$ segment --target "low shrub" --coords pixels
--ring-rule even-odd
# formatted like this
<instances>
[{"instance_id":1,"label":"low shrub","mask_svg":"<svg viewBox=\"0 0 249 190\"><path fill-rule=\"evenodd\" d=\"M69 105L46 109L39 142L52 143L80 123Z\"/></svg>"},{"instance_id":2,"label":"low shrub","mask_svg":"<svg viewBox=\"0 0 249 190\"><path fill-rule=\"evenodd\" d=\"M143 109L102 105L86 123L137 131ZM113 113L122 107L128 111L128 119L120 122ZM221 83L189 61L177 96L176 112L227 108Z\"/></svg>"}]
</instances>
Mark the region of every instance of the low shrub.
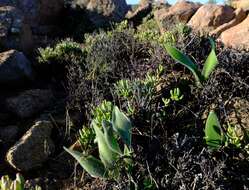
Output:
<instances>
[{"instance_id":1,"label":"low shrub","mask_svg":"<svg viewBox=\"0 0 249 190\"><path fill-rule=\"evenodd\" d=\"M51 48L53 47L39 48L38 51L39 51L38 62L41 64L54 64L56 63L61 64L65 64L65 62L67 62L77 57L77 58L85 54L80 44L77 43L69 39L67 39L65 40L60 42L55 45L55 47Z\"/></svg>"},{"instance_id":2,"label":"low shrub","mask_svg":"<svg viewBox=\"0 0 249 190\"><path fill-rule=\"evenodd\" d=\"M37 65L38 69L36 70L40 70L44 72L41 73L46 73L45 76L49 77L53 77L57 79L58 80L65 80L67 71L66 67L70 65L71 64L76 64L82 66L80 67L84 67L85 59L85 52L80 44L77 43L69 39L67 39L58 43L53 47L39 48L38 51L38 62L39 64Z\"/></svg>"}]
</instances>

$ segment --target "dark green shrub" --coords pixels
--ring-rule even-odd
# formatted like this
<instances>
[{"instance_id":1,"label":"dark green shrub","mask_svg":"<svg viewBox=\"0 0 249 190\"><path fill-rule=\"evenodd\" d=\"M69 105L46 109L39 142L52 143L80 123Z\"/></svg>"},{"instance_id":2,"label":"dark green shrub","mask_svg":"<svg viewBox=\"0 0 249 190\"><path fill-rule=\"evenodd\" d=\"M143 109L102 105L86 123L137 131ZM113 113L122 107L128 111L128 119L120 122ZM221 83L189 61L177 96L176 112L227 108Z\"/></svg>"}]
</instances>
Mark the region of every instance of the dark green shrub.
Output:
<instances>
[{"instance_id":1,"label":"dark green shrub","mask_svg":"<svg viewBox=\"0 0 249 190\"><path fill-rule=\"evenodd\" d=\"M99 34L92 44L89 52L86 59L87 65L88 78L92 80L102 81L102 84L110 82L113 83L118 80L122 78L132 78L135 76L141 76L146 72L148 65L154 65L158 63L152 63L151 59L154 55L151 54L152 45L147 44L139 41L134 38L134 34L132 30L124 30L123 32L115 31L109 33L105 33Z\"/></svg>"}]
</instances>

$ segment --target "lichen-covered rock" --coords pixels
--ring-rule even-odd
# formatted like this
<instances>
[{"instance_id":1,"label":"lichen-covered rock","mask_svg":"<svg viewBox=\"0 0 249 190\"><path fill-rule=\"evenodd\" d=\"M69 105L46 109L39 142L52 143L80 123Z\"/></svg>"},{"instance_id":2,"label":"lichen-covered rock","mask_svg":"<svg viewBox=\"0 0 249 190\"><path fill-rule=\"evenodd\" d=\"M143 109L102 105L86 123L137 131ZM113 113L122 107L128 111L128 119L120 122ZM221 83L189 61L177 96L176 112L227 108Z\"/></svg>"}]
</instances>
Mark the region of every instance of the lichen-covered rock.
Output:
<instances>
[{"instance_id":1,"label":"lichen-covered rock","mask_svg":"<svg viewBox=\"0 0 249 190\"><path fill-rule=\"evenodd\" d=\"M84 10L86 11L89 20L97 27L99 27L110 24L110 22L118 22L122 21L126 14L129 8L125 0L73 0L72 5L73 8L79 7Z\"/></svg>"},{"instance_id":2,"label":"lichen-covered rock","mask_svg":"<svg viewBox=\"0 0 249 190\"><path fill-rule=\"evenodd\" d=\"M247 16L247 17L244 21L237 25L229 29L222 32L221 36L221 40L226 46L231 47L237 49L245 49L249 50L249 16Z\"/></svg>"},{"instance_id":3,"label":"lichen-covered rock","mask_svg":"<svg viewBox=\"0 0 249 190\"><path fill-rule=\"evenodd\" d=\"M52 129L52 125L50 122L46 121L39 121L29 130L24 135L7 153L6 158L7 161L11 166L20 171L28 171L32 169L34 169L42 165L54 151L55 147L54 143L53 142L50 137L51 135Z\"/></svg>"},{"instance_id":4,"label":"lichen-covered rock","mask_svg":"<svg viewBox=\"0 0 249 190\"><path fill-rule=\"evenodd\" d=\"M176 4L169 8L164 8L159 10L154 13L155 14L155 18L162 32L168 30L172 24L179 23L179 22L183 23L187 23L195 12L199 9L201 5L196 3L185 1L180 1L176 3Z\"/></svg>"},{"instance_id":5,"label":"lichen-covered rock","mask_svg":"<svg viewBox=\"0 0 249 190\"><path fill-rule=\"evenodd\" d=\"M232 20L235 16L234 11L231 7L222 5L210 4L206 4L202 6L197 10L197 11L192 17L188 23L189 26L196 31L202 34L208 34L209 32L214 30L225 23L227 23Z\"/></svg>"},{"instance_id":6,"label":"lichen-covered rock","mask_svg":"<svg viewBox=\"0 0 249 190\"><path fill-rule=\"evenodd\" d=\"M33 39L31 29L29 25L28 25L24 16L20 10L12 6L0 6L0 49L6 50L9 49L15 49L23 51L27 53L28 53L32 50L33 44Z\"/></svg>"},{"instance_id":7,"label":"lichen-covered rock","mask_svg":"<svg viewBox=\"0 0 249 190\"><path fill-rule=\"evenodd\" d=\"M30 90L26 91L15 97L8 98L6 101L6 106L8 110L16 115L21 118L27 118L32 116L38 113L51 104L53 97L51 90L48 90L36 89L34 90Z\"/></svg>"},{"instance_id":8,"label":"lichen-covered rock","mask_svg":"<svg viewBox=\"0 0 249 190\"><path fill-rule=\"evenodd\" d=\"M11 85L17 85L23 83L24 83L33 79L33 71L31 65L29 61L22 52L19 52L15 50L10 50L0 54L0 84Z\"/></svg>"}]
</instances>

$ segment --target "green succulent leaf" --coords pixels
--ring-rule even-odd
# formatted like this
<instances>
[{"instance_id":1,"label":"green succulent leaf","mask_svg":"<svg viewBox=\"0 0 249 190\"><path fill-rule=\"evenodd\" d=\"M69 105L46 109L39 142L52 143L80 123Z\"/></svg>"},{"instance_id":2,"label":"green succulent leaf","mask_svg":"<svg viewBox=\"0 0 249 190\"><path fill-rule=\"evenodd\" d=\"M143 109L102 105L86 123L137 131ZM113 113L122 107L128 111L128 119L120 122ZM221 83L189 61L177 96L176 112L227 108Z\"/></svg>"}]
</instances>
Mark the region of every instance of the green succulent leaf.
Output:
<instances>
[{"instance_id":1,"label":"green succulent leaf","mask_svg":"<svg viewBox=\"0 0 249 190\"><path fill-rule=\"evenodd\" d=\"M12 183L9 177L10 176L2 176L1 179L1 186L0 184L1 190L6 190L10 189L11 183Z\"/></svg>"},{"instance_id":2,"label":"green succulent leaf","mask_svg":"<svg viewBox=\"0 0 249 190\"><path fill-rule=\"evenodd\" d=\"M112 113L112 124L115 131L119 134L123 141L127 146L131 146L131 130L132 126L130 121L128 117L122 112L121 112L117 106L115 106Z\"/></svg>"},{"instance_id":3,"label":"green succulent leaf","mask_svg":"<svg viewBox=\"0 0 249 190\"><path fill-rule=\"evenodd\" d=\"M165 47L166 50L169 55L175 60L181 64L189 69L193 74L195 78L198 85L200 85L203 80L203 78L196 65L189 57L181 52L181 51L174 47L168 44L166 44Z\"/></svg>"},{"instance_id":4,"label":"green succulent leaf","mask_svg":"<svg viewBox=\"0 0 249 190\"><path fill-rule=\"evenodd\" d=\"M104 121L103 120L102 125L104 129L104 133L105 139L109 147L113 151L119 154L120 155L122 155L122 153L117 140L115 137L113 132L114 132L112 127L110 123L106 121Z\"/></svg>"},{"instance_id":5,"label":"green succulent leaf","mask_svg":"<svg viewBox=\"0 0 249 190\"><path fill-rule=\"evenodd\" d=\"M25 181L22 175L18 173L17 175L16 173L16 178L15 182L14 186L15 184L15 190L24 190L24 185Z\"/></svg>"},{"instance_id":6,"label":"green succulent leaf","mask_svg":"<svg viewBox=\"0 0 249 190\"><path fill-rule=\"evenodd\" d=\"M215 150L219 149L224 143L225 141L225 137L223 133L222 132L221 128L220 123L217 116L215 112L211 111L207 119L205 129L205 136L206 142L209 148Z\"/></svg>"},{"instance_id":7,"label":"green succulent leaf","mask_svg":"<svg viewBox=\"0 0 249 190\"><path fill-rule=\"evenodd\" d=\"M15 181L13 182L14 186L14 190L24 190L23 183L22 185L19 181Z\"/></svg>"},{"instance_id":8,"label":"green succulent leaf","mask_svg":"<svg viewBox=\"0 0 249 190\"><path fill-rule=\"evenodd\" d=\"M133 164L131 163L133 163L131 158L132 154L132 152L125 144L124 149L124 156L127 157L129 157L124 159L124 160L126 164L131 165Z\"/></svg>"},{"instance_id":9,"label":"green succulent leaf","mask_svg":"<svg viewBox=\"0 0 249 190\"><path fill-rule=\"evenodd\" d=\"M101 161L103 162L106 168L113 168L114 165L117 160L118 156L118 154L112 150L109 146L104 134L94 121L93 120L92 125L94 129L96 134L96 138L98 146L99 153ZM115 146L115 145L111 143L111 146Z\"/></svg>"},{"instance_id":10,"label":"green succulent leaf","mask_svg":"<svg viewBox=\"0 0 249 190\"><path fill-rule=\"evenodd\" d=\"M81 153L77 151L71 150L64 147L65 150L75 158L86 171L87 172L93 177L98 178L96 177L103 178L107 178L108 176L107 170L106 170L104 165L101 161L97 159L92 156L85 156Z\"/></svg>"},{"instance_id":11,"label":"green succulent leaf","mask_svg":"<svg viewBox=\"0 0 249 190\"><path fill-rule=\"evenodd\" d=\"M207 80L210 74L211 74L218 64L218 60L215 52L215 43L211 37L210 39L210 43L212 48L210 53L205 62L204 67L202 71L202 74L205 80Z\"/></svg>"}]
</instances>

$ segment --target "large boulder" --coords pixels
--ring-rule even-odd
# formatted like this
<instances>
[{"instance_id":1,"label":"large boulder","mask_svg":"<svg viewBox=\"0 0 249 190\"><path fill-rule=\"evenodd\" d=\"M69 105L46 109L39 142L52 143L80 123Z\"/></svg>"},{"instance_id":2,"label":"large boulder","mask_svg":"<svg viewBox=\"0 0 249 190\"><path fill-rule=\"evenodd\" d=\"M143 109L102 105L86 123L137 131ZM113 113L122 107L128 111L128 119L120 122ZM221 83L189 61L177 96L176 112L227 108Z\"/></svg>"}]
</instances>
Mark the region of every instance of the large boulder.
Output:
<instances>
[{"instance_id":1,"label":"large boulder","mask_svg":"<svg viewBox=\"0 0 249 190\"><path fill-rule=\"evenodd\" d=\"M28 171L32 169L34 169L42 165L54 151L55 150L55 146L53 142L50 137L51 136L52 128L53 127L51 123L47 121L38 121L40 122L36 122L34 126L24 134L24 136L7 152L6 159L9 164L16 169L20 171Z\"/></svg>"},{"instance_id":2,"label":"large boulder","mask_svg":"<svg viewBox=\"0 0 249 190\"><path fill-rule=\"evenodd\" d=\"M6 106L8 110L16 115L21 118L27 118L32 116L40 112L47 107L52 103L53 95L51 91L52 90L46 90L37 89L33 90L28 90L15 97L8 98L6 101Z\"/></svg>"},{"instance_id":3,"label":"large boulder","mask_svg":"<svg viewBox=\"0 0 249 190\"><path fill-rule=\"evenodd\" d=\"M3 50L8 49L17 49L29 53L33 46L32 34L31 29L27 23L27 22L24 16L20 10L14 7L10 6L0 6L0 50L3 49Z\"/></svg>"},{"instance_id":4,"label":"large boulder","mask_svg":"<svg viewBox=\"0 0 249 190\"><path fill-rule=\"evenodd\" d=\"M72 5L73 9L74 8L78 7L85 10L87 14L88 19L96 26L94 27L99 27L104 26L110 24L110 22L118 22L122 21L126 14L129 8L129 7L126 2L126 0L73 0Z\"/></svg>"},{"instance_id":5,"label":"large boulder","mask_svg":"<svg viewBox=\"0 0 249 190\"><path fill-rule=\"evenodd\" d=\"M154 16L155 14L155 18L162 32L168 30L172 25L180 22L183 23L187 23L194 14L200 7L201 5L196 3L185 1L179 1L174 5L169 8L164 8L157 11L155 11Z\"/></svg>"},{"instance_id":6,"label":"large boulder","mask_svg":"<svg viewBox=\"0 0 249 190\"><path fill-rule=\"evenodd\" d=\"M232 2L232 6L236 8L241 8L246 11L249 11L249 1L247 0L233 0Z\"/></svg>"},{"instance_id":7,"label":"large boulder","mask_svg":"<svg viewBox=\"0 0 249 190\"><path fill-rule=\"evenodd\" d=\"M231 7L222 5L210 4L206 4L204 5L197 10L199 11L196 12L188 23L189 26L196 31L202 34L206 34L214 30L218 27L232 20L235 16L234 10Z\"/></svg>"},{"instance_id":8,"label":"large boulder","mask_svg":"<svg viewBox=\"0 0 249 190\"><path fill-rule=\"evenodd\" d=\"M60 17L64 7L64 0L17 0L17 4L20 9L23 10L24 14L27 16L28 20L32 26L37 24L42 25L53 24L59 21L60 19Z\"/></svg>"},{"instance_id":9,"label":"large boulder","mask_svg":"<svg viewBox=\"0 0 249 190\"><path fill-rule=\"evenodd\" d=\"M226 46L231 47L237 49L245 49L249 50L249 16L247 16L247 17L244 21L237 25L221 33L221 40Z\"/></svg>"},{"instance_id":10,"label":"large boulder","mask_svg":"<svg viewBox=\"0 0 249 190\"><path fill-rule=\"evenodd\" d=\"M23 53L15 50L10 50L0 54L0 84L11 85L16 85L24 83L33 79L33 73L32 69L31 64L28 59L27 59Z\"/></svg>"},{"instance_id":11,"label":"large boulder","mask_svg":"<svg viewBox=\"0 0 249 190\"><path fill-rule=\"evenodd\" d=\"M151 13L152 9L152 3L150 2L142 2L134 12L130 11L127 13L126 18L130 21L128 22L132 22L134 26L137 26L142 23L143 19L149 14Z\"/></svg>"},{"instance_id":12,"label":"large boulder","mask_svg":"<svg viewBox=\"0 0 249 190\"><path fill-rule=\"evenodd\" d=\"M21 10L24 14L27 19L28 23L33 26L34 25L42 25L53 24L57 22L59 20L64 7L64 0L14 0L16 1L10 0L0 0L0 6L6 5L13 6Z\"/></svg>"},{"instance_id":13,"label":"large boulder","mask_svg":"<svg viewBox=\"0 0 249 190\"><path fill-rule=\"evenodd\" d=\"M210 32L210 35L214 36L218 36L224 31L242 22L247 16L246 12L243 9L239 8L234 11L235 15L234 19L233 19L227 23L224 24L220 26L214 30Z\"/></svg>"}]
</instances>

